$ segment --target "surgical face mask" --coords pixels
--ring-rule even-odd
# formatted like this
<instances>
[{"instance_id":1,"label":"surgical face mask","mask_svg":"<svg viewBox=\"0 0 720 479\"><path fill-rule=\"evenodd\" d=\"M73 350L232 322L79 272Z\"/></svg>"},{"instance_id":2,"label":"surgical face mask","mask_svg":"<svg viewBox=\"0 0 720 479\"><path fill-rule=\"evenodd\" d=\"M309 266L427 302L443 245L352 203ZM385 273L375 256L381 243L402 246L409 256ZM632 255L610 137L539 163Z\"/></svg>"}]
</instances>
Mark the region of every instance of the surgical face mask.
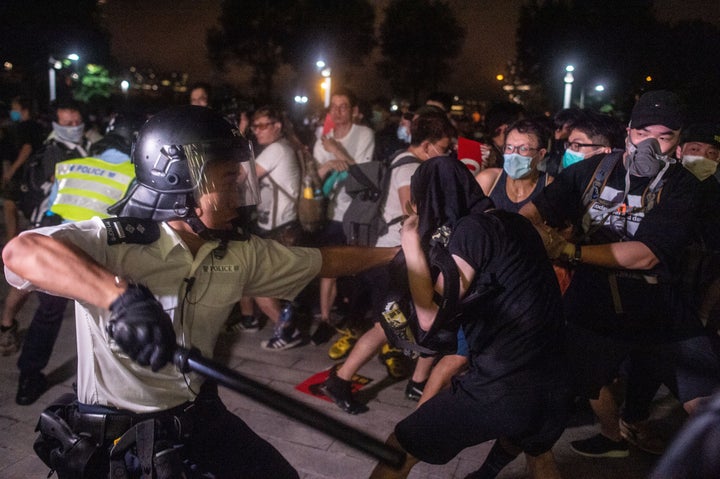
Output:
<instances>
[{"instance_id":1,"label":"surgical face mask","mask_svg":"<svg viewBox=\"0 0 720 479\"><path fill-rule=\"evenodd\" d=\"M716 171L718 167L718 163L703 156L695 155L683 155L682 162L683 166L696 176L699 180L703 181L713 175Z\"/></svg>"},{"instance_id":2,"label":"surgical face mask","mask_svg":"<svg viewBox=\"0 0 720 479\"><path fill-rule=\"evenodd\" d=\"M411 136L409 131L405 126L401 125L399 125L397 131L397 138L406 143L411 143Z\"/></svg>"},{"instance_id":3,"label":"surgical face mask","mask_svg":"<svg viewBox=\"0 0 720 479\"><path fill-rule=\"evenodd\" d=\"M10 119L14 122L19 122L21 119L21 112L15 110L11 110L9 116L10 114Z\"/></svg>"},{"instance_id":4,"label":"surgical face mask","mask_svg":"<svg viewBox=\"0 0 720 479\"><path fill-rule=\"evenodd\" d=\"M563 169L568 167L585 159L585 157L582 153L573 151L568 148L565 151L562 158L562 165Z\"/></svg>"},{"instance_id":5,"label":"surgical face mask","mask_svg":"<svg viewBox=\"0 0 720 479\"><path fill-rule=\"evenodd\" d=\"M503 167L505 171L511 178L516 179L522 178L530 173L532 169L531 167L532 157L525 156L515 153L510 154L504 154L504 165Z\"/></svg>"},{"instance_id":6,"label":"surgical face mask","mask_svg":"<svg viewBox=\"0 0 720 479\"><path fill-rule=\"evenodd\" d=\"M631 142L629 135L626 140L627 169L632 176L651 178L656 176L664 165L660 163L674 163L668 156L662 154L658 141L654 138L647 138L636 145Z\"/></svg>"},{"instance_id":7,"label":"surgical face mask","mask_svg":"<svg viewBox=\"0 0 720 479\"><path fill-rule=\"evenodd\" d=\"M80 144L82 141L84 130L84 124L82 123L76 126L62 126L55 122L53 122L52 125L55 136L59 139L71 143L76 144Z\"/></svg>"}]
</instances>

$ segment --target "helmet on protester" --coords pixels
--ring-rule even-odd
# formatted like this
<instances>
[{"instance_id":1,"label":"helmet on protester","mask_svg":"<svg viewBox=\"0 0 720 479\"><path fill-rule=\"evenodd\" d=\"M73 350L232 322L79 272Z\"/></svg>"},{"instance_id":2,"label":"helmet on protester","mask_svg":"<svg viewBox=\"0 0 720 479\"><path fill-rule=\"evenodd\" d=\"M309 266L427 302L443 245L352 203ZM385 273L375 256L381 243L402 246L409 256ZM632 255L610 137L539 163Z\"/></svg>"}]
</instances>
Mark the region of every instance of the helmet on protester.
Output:
<instances>
[{"instance_id":1,"label":"helmet on protester","mask_svg":"<svg viewBox=\"0 0 720 479\"><path fill-rule=\"evenodd\" d=\"M121 216L128 216L163 221L194 218L199 198L213 189L205 174L208 166L214 162L237 162L240 166L238 178L241 207L258 204L258 186L251 143L218 113L206 107L187 105L164 110L151 117L142 127L133 146L131 157L135 166L136 182L124 198L108 211Z\"/></svg>"}]
</instances>

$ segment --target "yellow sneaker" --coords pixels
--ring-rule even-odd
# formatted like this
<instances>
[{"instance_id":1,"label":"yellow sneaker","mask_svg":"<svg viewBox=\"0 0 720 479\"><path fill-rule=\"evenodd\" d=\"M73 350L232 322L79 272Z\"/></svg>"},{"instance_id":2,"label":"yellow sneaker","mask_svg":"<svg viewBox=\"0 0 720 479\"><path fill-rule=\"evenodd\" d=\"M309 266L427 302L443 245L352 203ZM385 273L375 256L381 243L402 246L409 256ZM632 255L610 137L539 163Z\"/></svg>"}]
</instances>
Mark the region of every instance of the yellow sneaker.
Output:
<instances>
[{"instance_id":1,"label":"yellow sneaker","mask_svg":"<svg viewBox=\"0 0 720 479\"><path fill-rule=\"evenodd\" d=\"M411 375L413 367L413 361L403 353L402 349L395 348L386 343L382 347L379 357L386 367L389 376L395 379L403 379L408 377Z\"/></svg>"},{"instance_id":2,"label":"yellow sneaker","mask_svg":"<svg viewBox=\"0 0 720 479\"><path fill-rule=\"evenodd\" d=\"M357 332L349 328L345 329L337 329L341 336L336 342L332 344L328 351L328 355L331 359L336 360L343 358L349 353L357 341L359 336Z\"/></svg>"}]
</instances>

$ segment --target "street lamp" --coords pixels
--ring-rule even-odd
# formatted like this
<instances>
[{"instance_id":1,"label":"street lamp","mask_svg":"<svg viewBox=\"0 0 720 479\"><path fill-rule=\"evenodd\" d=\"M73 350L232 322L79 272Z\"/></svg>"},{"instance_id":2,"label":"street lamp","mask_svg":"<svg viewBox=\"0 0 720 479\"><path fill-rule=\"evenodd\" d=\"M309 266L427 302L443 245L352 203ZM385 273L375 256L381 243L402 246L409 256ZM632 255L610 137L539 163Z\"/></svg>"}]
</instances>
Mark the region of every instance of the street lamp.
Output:
<instances>
[{"instance_id":1,"label":"street lamp","mask_svg":"<svg viewBox=\"0 0 720 479\"><path fill-rule=\"evenodd\" d=\"M318 60L316 63L317 68L320 69L321 76L324 78L323 82L321 83L321 87L324 91L324 107L327 108L330 106L331 92L332 79L331 78L331 69L323 60Z\"/></svg>"},{"instance_id":2,"label":"street lamp","mask_svg":"<svg viewBox=\"0 0 720 479\"><path fill-rule=\"evenodd\" d=\"M62 69L62 61L55 59L51 54L48 59L48 70L49 90L50 102L56 100L56 70ZM69 60L74 61L78 61L80 57L77 53L72 53L64 57Z\"/></svg>"},{"instance_id":3,"label":"street lamp","mask_svg":"<svg viewBox=\"0 0 720 479\"><path fill-rule=\"evenodd\" d=\"M570 108L571 102L572 84L574 80L572 73L574 70L574 66L568 64L565 69L566 73L564 79L564 92L563 109Z\"/></svg>"}]
</instances>

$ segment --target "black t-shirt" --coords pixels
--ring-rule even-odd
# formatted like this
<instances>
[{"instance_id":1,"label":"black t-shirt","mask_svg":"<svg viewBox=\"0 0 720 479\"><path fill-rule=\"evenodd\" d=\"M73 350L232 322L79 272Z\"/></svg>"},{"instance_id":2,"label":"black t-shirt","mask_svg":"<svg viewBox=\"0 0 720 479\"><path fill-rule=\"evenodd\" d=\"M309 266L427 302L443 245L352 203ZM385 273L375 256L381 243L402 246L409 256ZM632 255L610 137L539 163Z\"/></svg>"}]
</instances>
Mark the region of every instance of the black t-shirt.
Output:
<instances>
[{"instance_id":1,"label":"black t-shirt","mask_svg":"<svg viewBox=\"0 0 720 479\"><path fill-rule=\"evenodd\" d=\"M42 145L46 135L41 125L33 120L29 120L18 123L16 133L16 144L18 149L25 144L30 144L35 152L37 151Z\"/></svg>"},{"instance_id":2,"label":"black t-shirt","mask_svg":"<svg viewBox=\"0 0 720 479\"><path fill-rule=\"evenodd\" d=\"M463 218L457 223L448 245L449 252L462 258L476 270L474 285L496 284L485 296L465 306L462 323L471 356L472 383L481 385L525 374L530 380L542 378L546 379L557 373L557 360L561 357L562 319L560 291L555 275L538 235L528 220L517 214L500 210L494 210L485 214L474 214Z\"/></svg>"},{"instance_id":3,"label":"black t-shirt","mask_svg":"<svg viewBox=\"0 0 720 479\"><path fill-rule=\"evenodd\" d=\"M697 326L679 296L673 289L673 282L677 279L684 246L690 241L696 228L696 216L699 205L699 181L678 163L671 165L664 175L664 185L653 208L646 212L636 209L642 205L643 192L650 186L652 179L630 176L630 187L623 211L604 211L598 203L588 207L582 203L584 192L595 176L595 172L603 157L599 155L575 164L564 170L533 201L541 215L553 227L572 223L578 232L593 232L583 240L586 244L600 244L631 240L643 242L661 262L650 271L620 272L620 277L609 278L610 271L583 265L579 266L564 297L565 313L568 321L604 333L622 337L652 336L667 337L668 333ZM621 158L616 164L601 192L603 198L621 200L624 191L626 171ZM610 285L612 281L617 281L622 307L618 309ZM651 284L641 279L640 275L656 275L660 284Z\"/></svg>"}]
</instances>

